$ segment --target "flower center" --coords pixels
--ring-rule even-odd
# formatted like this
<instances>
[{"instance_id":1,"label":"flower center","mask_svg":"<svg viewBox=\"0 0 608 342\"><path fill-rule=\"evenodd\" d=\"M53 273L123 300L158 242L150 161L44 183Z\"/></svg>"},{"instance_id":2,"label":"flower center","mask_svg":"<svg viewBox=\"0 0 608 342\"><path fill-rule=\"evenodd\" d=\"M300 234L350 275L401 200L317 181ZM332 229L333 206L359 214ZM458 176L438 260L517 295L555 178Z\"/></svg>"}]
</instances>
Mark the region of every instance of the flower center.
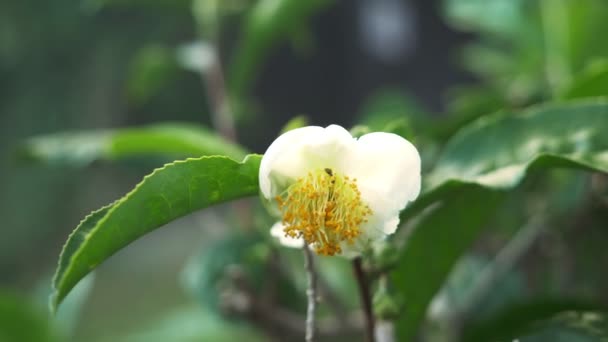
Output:
<instances>
[{"instance_id":1,"label":"flower center","mask_svg":"<svg viewBox=\"0 0 608 342\"><path fill-rule=\"evenodd\" d=\"M367 217L372 214L372 210L361 201L361 195L357 185L356 180L339 174L328 168L307 173L305 177L299 178L281 195L275 198L283 215L282 222L285 226L284 231L286 236L293 238L303 238L307 243L312 245L317 253L323 255L334 255L342 252L340 245L344 241L350 244L361 234L360 226L367 221Z\"/></svg>"}]
</instances>

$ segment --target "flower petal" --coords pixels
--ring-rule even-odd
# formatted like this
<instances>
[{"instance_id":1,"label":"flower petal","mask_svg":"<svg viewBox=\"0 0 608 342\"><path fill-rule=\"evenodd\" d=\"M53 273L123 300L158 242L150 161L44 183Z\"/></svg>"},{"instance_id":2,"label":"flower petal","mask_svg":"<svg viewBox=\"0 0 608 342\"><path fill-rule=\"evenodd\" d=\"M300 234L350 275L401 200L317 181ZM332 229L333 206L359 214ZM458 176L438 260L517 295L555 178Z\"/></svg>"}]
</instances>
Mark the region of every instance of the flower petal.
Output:
<instances>
[{"instance_id":1,"label":"flower petal","mask_svg":"<svg viewBox=\"0 0 608 342\"><path fill-rule=\"evenodd\" d=\"M326 128L311 126L295 129L287 132L278 137L270 146L262 158L259 176L260 189L265 198L270 199L286 188L290 182L312 170L329 167L341 170L347 167L346 158L356 141L343 127L332 125Z\"/></svg>"},{"instance_id":2,"label":"flower petal","mask_svg":"<svg viewBox=\"0 0 608 342\"><path fill-rule=\"evenodd\" d=\"M380 228L387 234L393 234L399 221L395 218L402 209L419 195L421 184L421 163L418 151L409 141L397 135L389 133L371 133L363 136L356 142L356 147L351 156L350 168L347 173L357 178L362 197L374 212L374 216L383 223Z\"/></svg>"},{"instance_id":3,"label":"flower petal","mask_svg":"<svg viewBox=\"0 0 608 342\"><path fill-rule=\"evenodd\" d=\"M284 230L285 226L279 221L272 226L270 232L271 236L277 238L281 244L287 247L294 248L302 248L304 245L304 240L301 238L292 238L285 235Z\"/></svg>"}]
</instances>

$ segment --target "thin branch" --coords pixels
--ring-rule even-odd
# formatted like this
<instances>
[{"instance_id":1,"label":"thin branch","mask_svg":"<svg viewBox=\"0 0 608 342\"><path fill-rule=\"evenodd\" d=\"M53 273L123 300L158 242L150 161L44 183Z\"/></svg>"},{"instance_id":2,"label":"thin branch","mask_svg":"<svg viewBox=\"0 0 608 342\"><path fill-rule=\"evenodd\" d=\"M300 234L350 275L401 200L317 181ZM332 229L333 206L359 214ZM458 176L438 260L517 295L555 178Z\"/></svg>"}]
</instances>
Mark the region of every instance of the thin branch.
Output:
<instances>
[{"instance_id":1,"label":"thin branch","mask_svg":"<svg viewBox=\"0 0 608 342\"><path fill-rule=\"evenodd\" d=\"M296 340L306 334L306 317L291 311L272 302L265 296L256 294L242 267L229 267L226 271L226 282L221 286L220 301L222 312L227 315L241 317L259 326L274 340ZM329 317L316 321L316 337L322 339L348 338L355 339L360 337L363 330L363 315L358 311L344 314L343 320L347 323L343 326L338 320Z\"/></svg>"},{"instance_id":2,"label":"thin branch","mask_svg":"<svg viewBox=\"0 0 608 342\"><path fill-rule=\"evenodd\" d=\"M362 266L362 259L360 257L353 259L353 268L354 272L359 288L360 296L363 308L365 319L367 342L375 342L375 327L374 316L372 306L371 293L369 287L368 281Z\"/></svg>"},{"instance_id":3,"label":"thin branch","mask_svg":"<svg viewBox=\"0 0 608 342\"><path fill-rule=\"evenodd\" d=\"M227 139L234 142L236 141L236 134L235 123L227 92L226 91L226 86L220 58L216 44L213 44L211 48L212 52L212 61L209 69L201 72L211 106L211 117L213 125L220 134Z\"/></svg>"},{"instance_id":4,"label":"thin branch","mask_svg":"<svg viewBox=\"0 0 608 342\"><path fill-rule=\"evenodd\" d=\"M307 306L306 329L305 340L308 342L313 342L315 335L315 316L317 296L316 292L316 274L314 269L313 260L313 255L306 243L303 248L305 263L305 267L307 275L308 280L307 289L306 293L307 293L308 306Z\"/></svg>"}]
</instances>

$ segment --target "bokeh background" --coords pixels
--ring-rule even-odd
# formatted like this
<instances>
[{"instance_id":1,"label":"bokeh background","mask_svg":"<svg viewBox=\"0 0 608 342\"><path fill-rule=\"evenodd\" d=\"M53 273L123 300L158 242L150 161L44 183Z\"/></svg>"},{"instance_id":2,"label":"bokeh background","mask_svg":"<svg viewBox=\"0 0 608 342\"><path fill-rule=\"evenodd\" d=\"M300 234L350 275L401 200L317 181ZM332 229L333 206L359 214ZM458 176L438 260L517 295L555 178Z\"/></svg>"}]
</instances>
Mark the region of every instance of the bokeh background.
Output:
<instances>
[{"instance_id":1,"label":"bokeh background","mask_svg":"<svg viewBox=\"0 0 608 342\"><path fill-rule=\"evenodd\" d=\"M169 121L192 122L215 128L208 86L200 72L209 64L210 45L218 46L228 85L240 77L247 80L239 89L233 107L237 141L253 152L262 153L290 119L301 114L316 126L334 123L347 126L403 117L437 127L434 137L442 139L451 134L454 125L502 108L520 108L543 101L559 99L579 72L602 64L608 53L603 37L608 30L608 8L602 0L515 0L467 1L379 0L331 1L288 28L255 56L250 57L254 72L243 77L232 73L239 68L243 37L247 37L247 15L255 0L234 0L221 2L221 21L210 34L205 9L213 0L102 0L10 1L0 1L0 215L2 219L0 243L0 289L25 300L42 317L46 316L50 282L62 245L70 232L86 214L121 197L163 161L136 158L117 161L97 161L76 166L32 161L22 157L23 144L29 137L57 132L122 128ZM181 219L140 239L110 259L79 287L71 299L59 316L61 334L74 341L110 340L121 335L127 340L153 340L145 332L162 325L157 322L175 311L175 320L196 301L184 289L184 265L207 246L211 246L234 222L228 204ZM517 274L508 279L507 294L497 302L533 288L578 289L607 298L600 290L606 279L598 264L606 265L607 256L601 249L608 237L596 218L579 205L589 179L566 171L552 173L564 190L557 195L573 224L541 235L521 258ZM520 207L501 211L503 226L482 238L474 248L476 256L463 261L462 287L468 280L511 235L510 227L520 224ZM431 161L438 144L419 138L420 147ZM519 191L533 194L543 188L543 179L533 179ZM181 318L182 326L173 329L186 331L201 322ZM441 318L440 301L430 310ZM530 196L529 208L544 200ZM598 216L605 220L605 210Z\"/></svg>"}]
</instances>

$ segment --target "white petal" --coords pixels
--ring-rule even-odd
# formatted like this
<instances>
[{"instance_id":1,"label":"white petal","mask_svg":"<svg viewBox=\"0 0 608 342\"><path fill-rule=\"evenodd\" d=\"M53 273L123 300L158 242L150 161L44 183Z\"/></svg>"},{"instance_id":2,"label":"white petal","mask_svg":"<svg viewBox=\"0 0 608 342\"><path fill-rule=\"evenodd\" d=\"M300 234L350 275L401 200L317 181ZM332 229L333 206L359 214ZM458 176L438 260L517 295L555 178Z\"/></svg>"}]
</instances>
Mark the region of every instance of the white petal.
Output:
<instances>
[{"instance_id":1,"label":"white petal","mask_svg":"<svg viewBox=\"0 0 608 342\"><path fill-rule=\"evenodd\" d=\"M284 230L285 226L279 221L272 226L270 232L271 236L277 238L281 244L287 247L294 248L302 248L304 245L304 240L301 238L292 238L285 235Z\"/></svg>"},{"instance_id":2,"label":"white petal","mask_svg":"<svg viewBox=\"0 0 608 342\"><path fill-rule=\"evenodd\" d=\"M398 224L398 214L409 202L414 200L419 195L421 184L421 163L419 154L415 147L407 140L397 135L389 133L371 133L363 136L357 141L356 147L351 155L350 165L347 174L357 178L358 186L362 194L362 198L374 212L375 219L373 224L387 234L393 234Z\"/></svg>"},{"instance_id":3,"label":"white petal","mask_svg":"<svg viewBox=\"0 0 608 342\"><path fill-rule=\"evenodd\" d=\"M355 141L345 129L336 125L332 125L325 128L314 126L310 126L292 130L283 134L274 141L263 156L260 167L259 180L261 192L265 198L269 199L280 193L291 182L297 178L305 175L308 171L327 167L334 168L339 171L347 167L347 157L355 145Z\"/></svg>"}]
</instances>

